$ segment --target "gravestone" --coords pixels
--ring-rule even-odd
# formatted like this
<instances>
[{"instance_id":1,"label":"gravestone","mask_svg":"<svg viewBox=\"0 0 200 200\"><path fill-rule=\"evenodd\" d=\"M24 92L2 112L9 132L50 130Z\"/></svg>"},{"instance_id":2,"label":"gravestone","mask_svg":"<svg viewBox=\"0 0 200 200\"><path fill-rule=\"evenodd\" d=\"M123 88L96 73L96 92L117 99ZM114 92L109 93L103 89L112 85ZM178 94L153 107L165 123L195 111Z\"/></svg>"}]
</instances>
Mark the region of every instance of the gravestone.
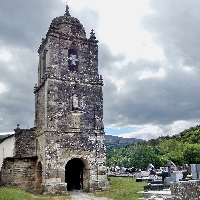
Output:
<instances>
[{"instance_id":1,"label":"gravestone","mask_svg":"<svg viewBox=\"0 0 200 200\"><path fill-rule=\"evenodd\" d=\"M197 167L196 164L192 164L190 165L191 167L191 172L192 178L197 179L198 179Z\"/></svg>"}]
</instances>

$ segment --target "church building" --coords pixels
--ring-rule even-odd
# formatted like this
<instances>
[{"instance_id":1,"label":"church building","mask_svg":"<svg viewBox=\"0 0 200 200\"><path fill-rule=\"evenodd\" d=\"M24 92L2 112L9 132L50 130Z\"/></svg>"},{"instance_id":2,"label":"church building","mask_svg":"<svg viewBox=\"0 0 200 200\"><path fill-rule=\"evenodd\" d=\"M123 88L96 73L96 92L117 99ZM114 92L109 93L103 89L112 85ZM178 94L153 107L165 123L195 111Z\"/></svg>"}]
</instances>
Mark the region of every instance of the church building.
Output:
<instances>
[{"instance_id":1,"label":"church building","mask_svg":"<svg viewBox=\"0 0 200 200\"><path fill-rule=\"evenodd\" d=\"M20 129L19 124L13 135L6 138L0 144L0 152L6 152L6 148L12 148L9 155L4 156L2 160L1 175L0 181L2 185L40 192L46 194L67 193L67 190L81 189L87 191L105 190L109 189L106 166L106 158L105 135L103 121L103 95L102 91L103 81L102 77L98 71L98 42L92 29L89 38L86 38L86 33L84 28L80 21L70 15L68 6L66 6L66 10L64 15L53 19L48 31L39 48L38 81L34 88L35 100L35 118L34 127L29 129ZM11 141L12 145L5 145L7 141Z\"/></svg>"}]
</instances>

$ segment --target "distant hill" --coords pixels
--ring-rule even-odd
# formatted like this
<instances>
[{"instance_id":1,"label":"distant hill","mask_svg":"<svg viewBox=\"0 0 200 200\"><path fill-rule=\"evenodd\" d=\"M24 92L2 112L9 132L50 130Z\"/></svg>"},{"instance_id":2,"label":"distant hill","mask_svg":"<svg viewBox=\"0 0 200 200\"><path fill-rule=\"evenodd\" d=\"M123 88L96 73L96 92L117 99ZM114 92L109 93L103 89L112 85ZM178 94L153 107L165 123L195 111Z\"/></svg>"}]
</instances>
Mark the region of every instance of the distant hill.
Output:
<instances>
[{"instance_id":1,"label":"distant hill","mask_svg":"<svg viewBox=\"0 0 200 200\"><path fill-rule=\"evenodd\" d=\"M107 151L108 151L121 148L131 144L134 144L146 141L142 139L130 138L126 138L110 135L105 135L105 141L107 149Z\"/></svg>"},{"instance_id":2,"label":"distant hill","mask_svg":"<svg viewBox=\"0 0 200 200\"><path fill-rule=\"evenodd\" d=\"M0 144L1 142L6 136L7 135L0 135Z\"/></svg>"},{"instance_id":3,"label":"distant hill","mask_svg":"<svg viewBox=\"0 0 200 200\"><path fill-rule=\"evenodd\" d=\"M158 168L165 165L167 164L165 163L172 162L176 164L174 165L181 166L184 164L200 164L200 124L195 127L191 127L179 133L172 136L166 135L168 136L160 136L157 138L135 144L131 144L116 150L112 151L108 151L107 156L107 166L123 166L130 167L132 166L143 169L150 163L151 163Z\"/></svg>"}]
</instances>

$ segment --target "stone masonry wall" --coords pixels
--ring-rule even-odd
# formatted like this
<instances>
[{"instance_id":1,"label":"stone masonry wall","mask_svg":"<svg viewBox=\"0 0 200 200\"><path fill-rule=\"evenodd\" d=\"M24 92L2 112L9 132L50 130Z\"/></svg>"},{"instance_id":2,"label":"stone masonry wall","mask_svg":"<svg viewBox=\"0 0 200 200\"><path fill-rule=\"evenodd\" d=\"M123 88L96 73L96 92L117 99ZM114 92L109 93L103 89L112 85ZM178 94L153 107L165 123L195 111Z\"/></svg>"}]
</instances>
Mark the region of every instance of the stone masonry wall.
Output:
<instances>
[{"instance_id":1,"label":"stone masonry wall","mask_svg":"<svg viewBox=\"0 0 200 200\"><path fill-rule=\"evenodd\" d=\"M4 161L1 173L2 173L2 182L4 186L6 186L18 188L28 190L32 190L34 189L35 175L35 166L37 158L38 157L33 157L31 158L22 158L24 159L16 158L5 158Z\"/></svg>"},{"instance_id":2,"label":"stone masonry wall","mask_svg":"<svg viewBox=\"0 0 200 200\"><path fill-rule=\"evenodd\" d=\"M35 132L35 128L29 129L22 129L18 128L16 129L15 130L15 147L14 156L17 157L28 157L35 156L36 154L36 145Z\"/></svg>"},{"instance_id":3,"label":"stone masonry wall","mask_svg":"<svg viewBox=\"0 0 200 200\"><path fill-rule=\"evenodd\" d=\"M84 190L94 190L95 187L99 189L99 188L103 189L107 189L108 183L106 176L106 170L105 149L104 136L101 134L91 134L91 135L79 133L50 132L46 132L45 135L46 140L45 155L46 158L45 162L44 171L46 184L45 189L46 187L46 193L51 193L52 189L51 188L55 188L55 184L65 183L65 167L69 160L74 158L78 158L83 161L88 172L90 177L90 182L86 183ZM97 178L98 180L98 186L95 186Z\"/></svg>"},{"instance_id":4,"label":"stone masonry wall","mask_svg":"<svg viewBox=\"0 0 200 200\"><path fill-rule=\"evenodd\" d=\"M45 91L45 84L44 87L40 87L38 93L37 91L37 95L35 95L35 126L36 126L38 130L44 129L45 127L45 118L46 120L45 113L46 106Z\"/></svg>"},{"instance_id":5,"label":"stone masonry wall","mask_svg":"<svg viewBox=\"0 0 200 200\"><path fill-rule=\"evenodd\" d=\"M65 131L69 129L77 128L81 130L82 132L87 133L91 132L95 129L99 130L103 130L103 124L102 119L103 113L102 104L103 106L102 92L101 87L96 86L88 84L73 83L69 83L57 80L58 81L52 80L48 80L48 91L47 100L48 98L47 105L47 130L60 130ZM77 101L77 106L73 105L75 100Z\"/></svg>"},{"instance_id":6,"label":"stone masonry wall","mask_svg":"<svg viewBox=\"0 0 200 200\"><path fill-rule=\"evenodd\" d=\"M171 193L173 196L173 197L169 199L178 200L199 200L200 196L200 180L191 180L187 181L180 181L172 183L170 189L171 189Z\"/></svg>"}]
</instances>

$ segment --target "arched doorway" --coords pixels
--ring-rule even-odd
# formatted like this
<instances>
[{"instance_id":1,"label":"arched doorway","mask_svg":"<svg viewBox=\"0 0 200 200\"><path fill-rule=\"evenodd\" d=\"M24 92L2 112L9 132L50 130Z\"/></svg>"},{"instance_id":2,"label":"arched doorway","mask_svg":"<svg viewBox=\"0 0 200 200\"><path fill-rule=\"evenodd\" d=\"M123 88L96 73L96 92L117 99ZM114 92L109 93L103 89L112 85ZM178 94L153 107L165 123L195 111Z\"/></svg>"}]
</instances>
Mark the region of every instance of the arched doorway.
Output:
<instances>
[{"instance_id":1,"label":"arched doorway","mask_svg":"<svg viewBox=\"0 0 200 200\"><path fill-rule=\"evenodd\" d=\"M75 159L70 160L65 167L65 181L67 184L67 190L73 190L75 189L80 190L78 189L83 189L83 170L85 166L82 160L77 158L73 158Z\"/></svg>"}]
</instances>

